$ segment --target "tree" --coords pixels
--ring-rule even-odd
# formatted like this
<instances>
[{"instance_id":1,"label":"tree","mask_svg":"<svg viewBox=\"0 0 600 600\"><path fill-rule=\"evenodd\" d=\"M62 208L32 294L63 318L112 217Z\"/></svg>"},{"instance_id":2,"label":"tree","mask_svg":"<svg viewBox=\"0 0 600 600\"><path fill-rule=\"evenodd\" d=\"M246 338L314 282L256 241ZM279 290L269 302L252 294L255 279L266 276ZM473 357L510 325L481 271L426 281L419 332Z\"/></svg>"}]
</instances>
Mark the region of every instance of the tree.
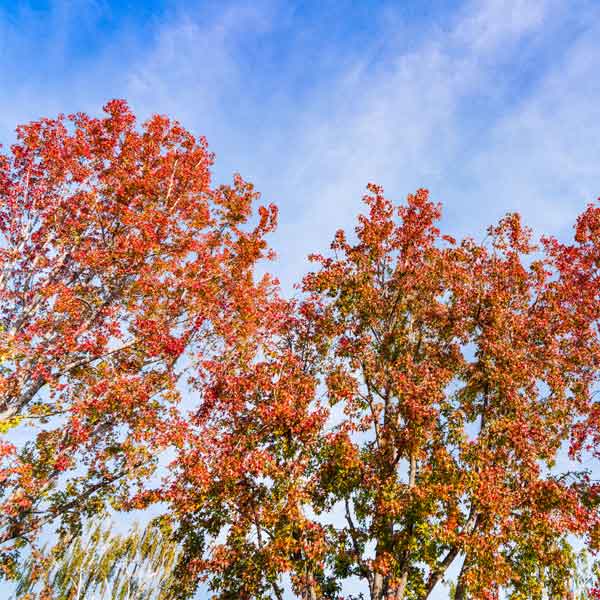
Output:
<instances>
[{"instance_id":1,"label":"tree","mask_svg":"<svg viewBox=\"0 0 600 600\"><path fill-rule=\"evenodd\" d=\"M17 129L17 141L0 160L0 423L3 431L29 439L17 449L7 434L0 444L0 538L4 567L9 573L19 546L34 539L41 527L58 519L76 527L82 514L95 514L108 498L119 508L151 474L162 449L177 444L187 425L177 407L190 370L202 371L201 361L224 351L235 341L239 347L254 326L255 312L271 285L268 278L255 282L253 266L269 253L263 236L275 226L275 207L254 209L257 193L237 175L232 186L211 187L210 168L213 159L203 138L197 139L167 117L154 116L140 127L125 102L115 100L106 104L104 119L80 114L37 121Z\"/></svg>"},{"instance_id":2,"label":"tree","mask_svg":"<svg viewBox=\"0 0 600 600\"><path fill-rule=\"evenodd\" d=\"M125 534L114 533L108 521L95 520L87 523L81 533L75 536L67 536L51 548L28 558L19 570L16 598L24 600L50 600L54 599L67 600L101 599L120 600L166 600L175 576L174 569L180 549L173 539L169 523L159 521L152 522L142 530L137 523Z\"/></svg>"},{"instance_id":3,"label":"tree","mask_svg":"<svg viewBox=\"0 0 600 600\"><path fill-rule=\"evenodd\" d=\"M454 598L526 598L565 597L576 574L570 535L586 539L591 550L597 549L598 518L596 488L585 469L559 469L560 449L571 442L574 461L578 456L576 433L594 409L593 390L598 374L597 288L578 279L567 247L547 238L538 249L517 215L509 215L489 231L486 245L442 235L436 225L441 210L422 189L403 206L393 206L377 186L370 186L366 215L360 216L354 244L340 230L332 243L333 257L312 256L321 268L304 279L306 297L255 354L264 358L250 365L236 360L215 370L172 476L171 496L185 541L184 552L194 578L207 577L218 598L283 598L283 576L290 576L293 591L302 599L340 598L342 582L354 577L366 580L371 599L424 599L447 577L451 564L459 565ZM327 385L325 395L319 394L319 378Z\"/></svg>"},{"instance_id":4,"label":"tree","mask_svg":"<svg viewBox=\"0 0 600 600\"><path fill-rule=\"evenodd\" d=\"M423 189L409 197L407 206L394 207L374 185L370 196L365 198L370 214L360 217L355 245L339 231L332 246L335 258L314 257L322 269L306 277L305 286L319 308L320 317L333 332L326 370L329 402L343 405L343 416L325 443L326 460L320 465L320 511L343 502L348 525L335 531L339 541L332 555L344 575L354 573L368 580L372 598L426 598L458 557L463 557L455 597L496 597L501 588L515 597L538 597L544 584L557 596L566 592L570 534L585 536L597 528L598 518L585 473L553 471L562 445L568 442L578 419L588 414L598 365L597 311L582 318L581 304L574 301L582 287L560 276L565 271L556 251L534 260L531 235L514 213L489 230L489 246L467 239L458 244L434 226L441 213ZM374 558L365 558L365 545L375 545ZM554 242L546 239L545 248L557 248Z\"/></svg>"},{"instance_id":5,"label":"tree","mask_svg":"<svg viewBox=\"0 0 600 600\"><path fill-rule=\"evenodd\" d=\"M372 600L426 599L457 568L453 598L557 598L566 595L577 570L570 541L576 536L594 553L599 541L598 486L581 465L600 440L600 413L593 395L600 371L600 208L591 205L578 220L572 245L545 238L537 245L517 214L511 214L489 229L485 244L440 234L440 209L423 189L396 207L372 184L353 237L337 232L330 256L313 255L317 269L304 278L299 301L281 299L273 277L255 278L256 263L269 255L264 237L275 225L275 208L252 209L256 192L237 176L232 187L211 188L206 145L163 117L154 117L139 130L125 104L112 102L105 120L78 115L21 127L20 138L0 168L3 342L1 391L4 430L34 432L30 442L18 449L3 441L1 529L7 571L23 540L33 542L42 525L56 521L65 533L77 534L82 516L100 513L108 502L121 511L161 503L182 549L169 598L189 598L203 581L220 600L282 598L291 590L302 600L340 599L345 582L362 579ZM170 460L158 474L154 468L162 455ZM564 449L570 450L571 463L565 467Z\"/></svg>"}]
</instances>

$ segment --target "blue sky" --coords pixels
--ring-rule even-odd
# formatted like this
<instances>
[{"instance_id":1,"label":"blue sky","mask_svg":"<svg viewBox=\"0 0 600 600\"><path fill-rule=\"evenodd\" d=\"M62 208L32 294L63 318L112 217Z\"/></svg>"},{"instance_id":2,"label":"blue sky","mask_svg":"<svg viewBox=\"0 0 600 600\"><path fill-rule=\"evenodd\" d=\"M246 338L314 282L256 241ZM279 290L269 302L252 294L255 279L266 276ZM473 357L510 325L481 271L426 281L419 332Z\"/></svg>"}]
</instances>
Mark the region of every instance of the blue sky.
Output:
<instances>
[{"instance_id":1,"label":"blue sky","mask_svg":"<svg viewBox=\"0 0 600 600\"><path fill-rule=\"evenodd\" d=\"M445 224L452 233L482 236L485 227L508 210L519 210L536 230L567 236L575 215L600 194L600 102L600 4L590 0L479 0L475 2L346 2L261 0L237 2L67 0L30 2L0 1L0 141L10 141L15 124L39 117L80 110L97 113L108 98L125 97L142 118L159 111L174 116L195 132L206 136L217 157L216 176L225 181L235 170L254 182L266 200L279 203L282 223L273 241L280 257L279 271L287 288L304 271L306 254L326 247L336 227L352 225L367 181L383 183L389 196L399 200L418 187L426 187L444 204Z\"/></svg>"},{"instance_id":2,"label":"blue sky","mask_svg":"<svg viewBox=\"0 0 600 600\"><path fill-rule=\"evenodd\" d=\"M326 249L337 227L352 228L367 181L383 184L389 197L400 200L419 187L427 187L444 206L444 225L450 233L482 238L486 227L508 211L519 210L536 232L568 236L576 215L600 194L600 3L592 0L379 1L307 1L259 0L244 2L67 0L40 2L0 1L0 142L10 143L15 125L35 118L83 110L97 115L108 98L125 97L142 119L157 111L175 117L196 133L205 135L217 157L216 180L228 180L236 170L255 183L265 199L280 206L280 230L271 238L280 258L276 267L286 290L304 273L307 253Z\"/></svg>"}]
</instances>

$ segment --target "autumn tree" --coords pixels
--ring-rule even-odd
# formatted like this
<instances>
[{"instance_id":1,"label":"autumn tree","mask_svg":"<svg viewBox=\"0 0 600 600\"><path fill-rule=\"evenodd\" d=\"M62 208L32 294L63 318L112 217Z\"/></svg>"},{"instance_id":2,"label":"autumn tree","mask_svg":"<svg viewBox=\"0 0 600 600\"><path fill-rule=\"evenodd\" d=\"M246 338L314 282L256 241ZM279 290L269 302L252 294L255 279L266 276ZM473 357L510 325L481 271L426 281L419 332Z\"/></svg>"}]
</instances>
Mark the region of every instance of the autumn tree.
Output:
<instances>
[{"instance_id":1,"label":"autumn tree","mask_svg":"<svg viewBox=\"0 0 600 600\"><path fill-rule=\"evenodd\" d=\"M313 256L322 268L304 279L304 289L312 295L318 317L331 332L325 367L328 403L340 406L338 423L325 435L314 506L318 513L342 504L347 525L332 527L330 560L339 576L357 575L367 580L372 598L426 598L456 562L461 564L454 598L492 598L502 591L514 597L543 597L543 589L560 598L567 593L572 563L568 535L585 536L595 549L598 518L594 490L584 470L565 469L558 463L563 446L573 440L574 427L589 414L598 367L597 305L586 292L586 310L579 299L585 282L565 274L565 250L551 240L545 240L546 253L539 255L529 232L514 213L489 230L486 244L442 236L436 224L441 212L423 189L408 198L408 205L395 207L375 185L365 201L369 211L359 219L354 243L341 231L335 235L332 257Z\"/></svg>"},{"instance_id":2,"label":"autumn tree","mask_svg":"<svg viewBox=\"0 0 600 600\"><path fill-rule=\"evenodd\" d=\"M154 116L140 127L125 101L109 101L102 119L80 114L39 121L17 128L17 141L0 157L0 423L4 435L0 443L0 538L5 569L8 573L19 546L33 539L43 525L57 520L77 526L82 514L96 514L109 498L115 508L123 505L149 477L164 447L177 446L187 424L176 407L187 384L186 371L201 370L200 362L243 342L254 326L256 307L269 292L269 278L254 281L254 264L269 253L263 236L275 226L275 207L255 209L257 193L237 175L232 186L212 186L209 172L213 159L203 138L197 138L166 117Z\"/></svg>"},{"instance_id":3,"label":"autumn tree","mask_svg":"<svg viewBox=\"0 0 600 600\"><path fill-rule=\"evenodd\" d=\"M65 534L77 535L83 516L101 513L107 504L120 511L160 504L171 520L181 552L169 598L187 598L204 583L214 598L249 600L295 596L303 600L340 599L346 584L360 579L372 600L425 599L455 572L454 598L562 598L577 575L571 539L583 540L592 553L599 544L598 488L582 465L600 440L600 414L593 395L599 372L600 211L591 205L578 220L572 245L546 238L537 243L515 213L489 229L486 241L455 240L439 231L440 208L422 189L397 206L372 184L354 234L336 233L329 255L311 256L318 267L304 278L299 300L281 298L271 277L256 278L256 263L270 255L264 237L275 225L274 207L253 209L257 193L238 176L232 186L212 187L207 145L165 117L154 117L139 128L125 103L113 101L102 120L80 115L37 122L18 129L18 141L0 163L1 356L0 403L2 414L0 537L7 573L21 545L33 541L44 524L57 523Z\"/></svg>"}]
</instances>

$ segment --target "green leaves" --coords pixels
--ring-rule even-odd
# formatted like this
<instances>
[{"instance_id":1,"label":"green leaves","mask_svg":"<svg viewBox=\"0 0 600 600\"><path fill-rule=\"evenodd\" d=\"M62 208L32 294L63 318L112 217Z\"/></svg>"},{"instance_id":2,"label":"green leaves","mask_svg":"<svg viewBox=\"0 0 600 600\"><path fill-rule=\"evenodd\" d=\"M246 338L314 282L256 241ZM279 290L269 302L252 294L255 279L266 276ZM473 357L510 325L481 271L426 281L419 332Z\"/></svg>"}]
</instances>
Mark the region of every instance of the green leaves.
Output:
<instances>
[{"instance_id":1,"label":"green leaves","mask_svg":"<svg viewBox=\"0 0 600 600\"><path fill-rule=\"evenodd\" d=\"M181 552L179 545L174 541L170 525L164 520L158 519L144 528L135 525L125 534L114 533L110 522L97 520L87 522L80 534L74 536L66 535L56 544L39 552L34 552L19 568L16 598L59 600L78 600L98 598L105 600L165 600L173 598L171 589L176 583L175 569Z\"/></svg>"}]
</instances>

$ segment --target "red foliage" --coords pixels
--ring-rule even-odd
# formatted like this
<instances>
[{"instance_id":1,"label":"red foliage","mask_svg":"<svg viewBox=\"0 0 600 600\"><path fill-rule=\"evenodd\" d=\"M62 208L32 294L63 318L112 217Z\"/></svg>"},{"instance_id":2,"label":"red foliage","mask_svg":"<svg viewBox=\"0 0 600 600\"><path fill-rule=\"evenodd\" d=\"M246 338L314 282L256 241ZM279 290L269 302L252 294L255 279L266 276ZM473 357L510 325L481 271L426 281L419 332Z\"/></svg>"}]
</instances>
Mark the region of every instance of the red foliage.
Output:
<instances>
[{"instance_id":1,"label":"red foliage","mask_svg":"<svg viewBox=\"0 0 600 600\"><path fill-rule=\"evenodd\" d=\"M568 539L575 534L598 548L598 487L581 467L587 453L600 447L600 411L593 395L600 366L600 208L591 205L578 220L572 245L545 238L538 248L517 214L505 216L482 244L442 234L437 224L442 211L422 189L398 207L385 198L379 186L371 185L353 237L337 232L330 256L312 255L318 269L304 277L302 301L288 302L278 297L272 277L255 278L257 262L272 255L264 238L276 225L274 206L254 208L258 194L237 175L231 187L210 184L211 158L205 143L165 117L155 116L139 127L125 102L112 100L99 120L82 114L43 120L18 128L18 142L0 160L0 356L0 422L5 433L14 428L29 436L26 446L0 442L0 532L7 569L19 539L34 540L42 525L56 520L68 526L109 503L126 511L161 502L176 523L184 549L178 593L185 595L204 579L221 598L283 597L282 576L287 575L301 598L339 598L341 582L354 575L367 581L372 599L426 598L454 563L462 560L455 598L499 598L505 591L529 597L542 584L550 594L565 594L573 569ZM568 444L574 467L566 469L556 462ZM159 479L154 469L165 454L172 460Z\"/></svg>"}]
</instances>

